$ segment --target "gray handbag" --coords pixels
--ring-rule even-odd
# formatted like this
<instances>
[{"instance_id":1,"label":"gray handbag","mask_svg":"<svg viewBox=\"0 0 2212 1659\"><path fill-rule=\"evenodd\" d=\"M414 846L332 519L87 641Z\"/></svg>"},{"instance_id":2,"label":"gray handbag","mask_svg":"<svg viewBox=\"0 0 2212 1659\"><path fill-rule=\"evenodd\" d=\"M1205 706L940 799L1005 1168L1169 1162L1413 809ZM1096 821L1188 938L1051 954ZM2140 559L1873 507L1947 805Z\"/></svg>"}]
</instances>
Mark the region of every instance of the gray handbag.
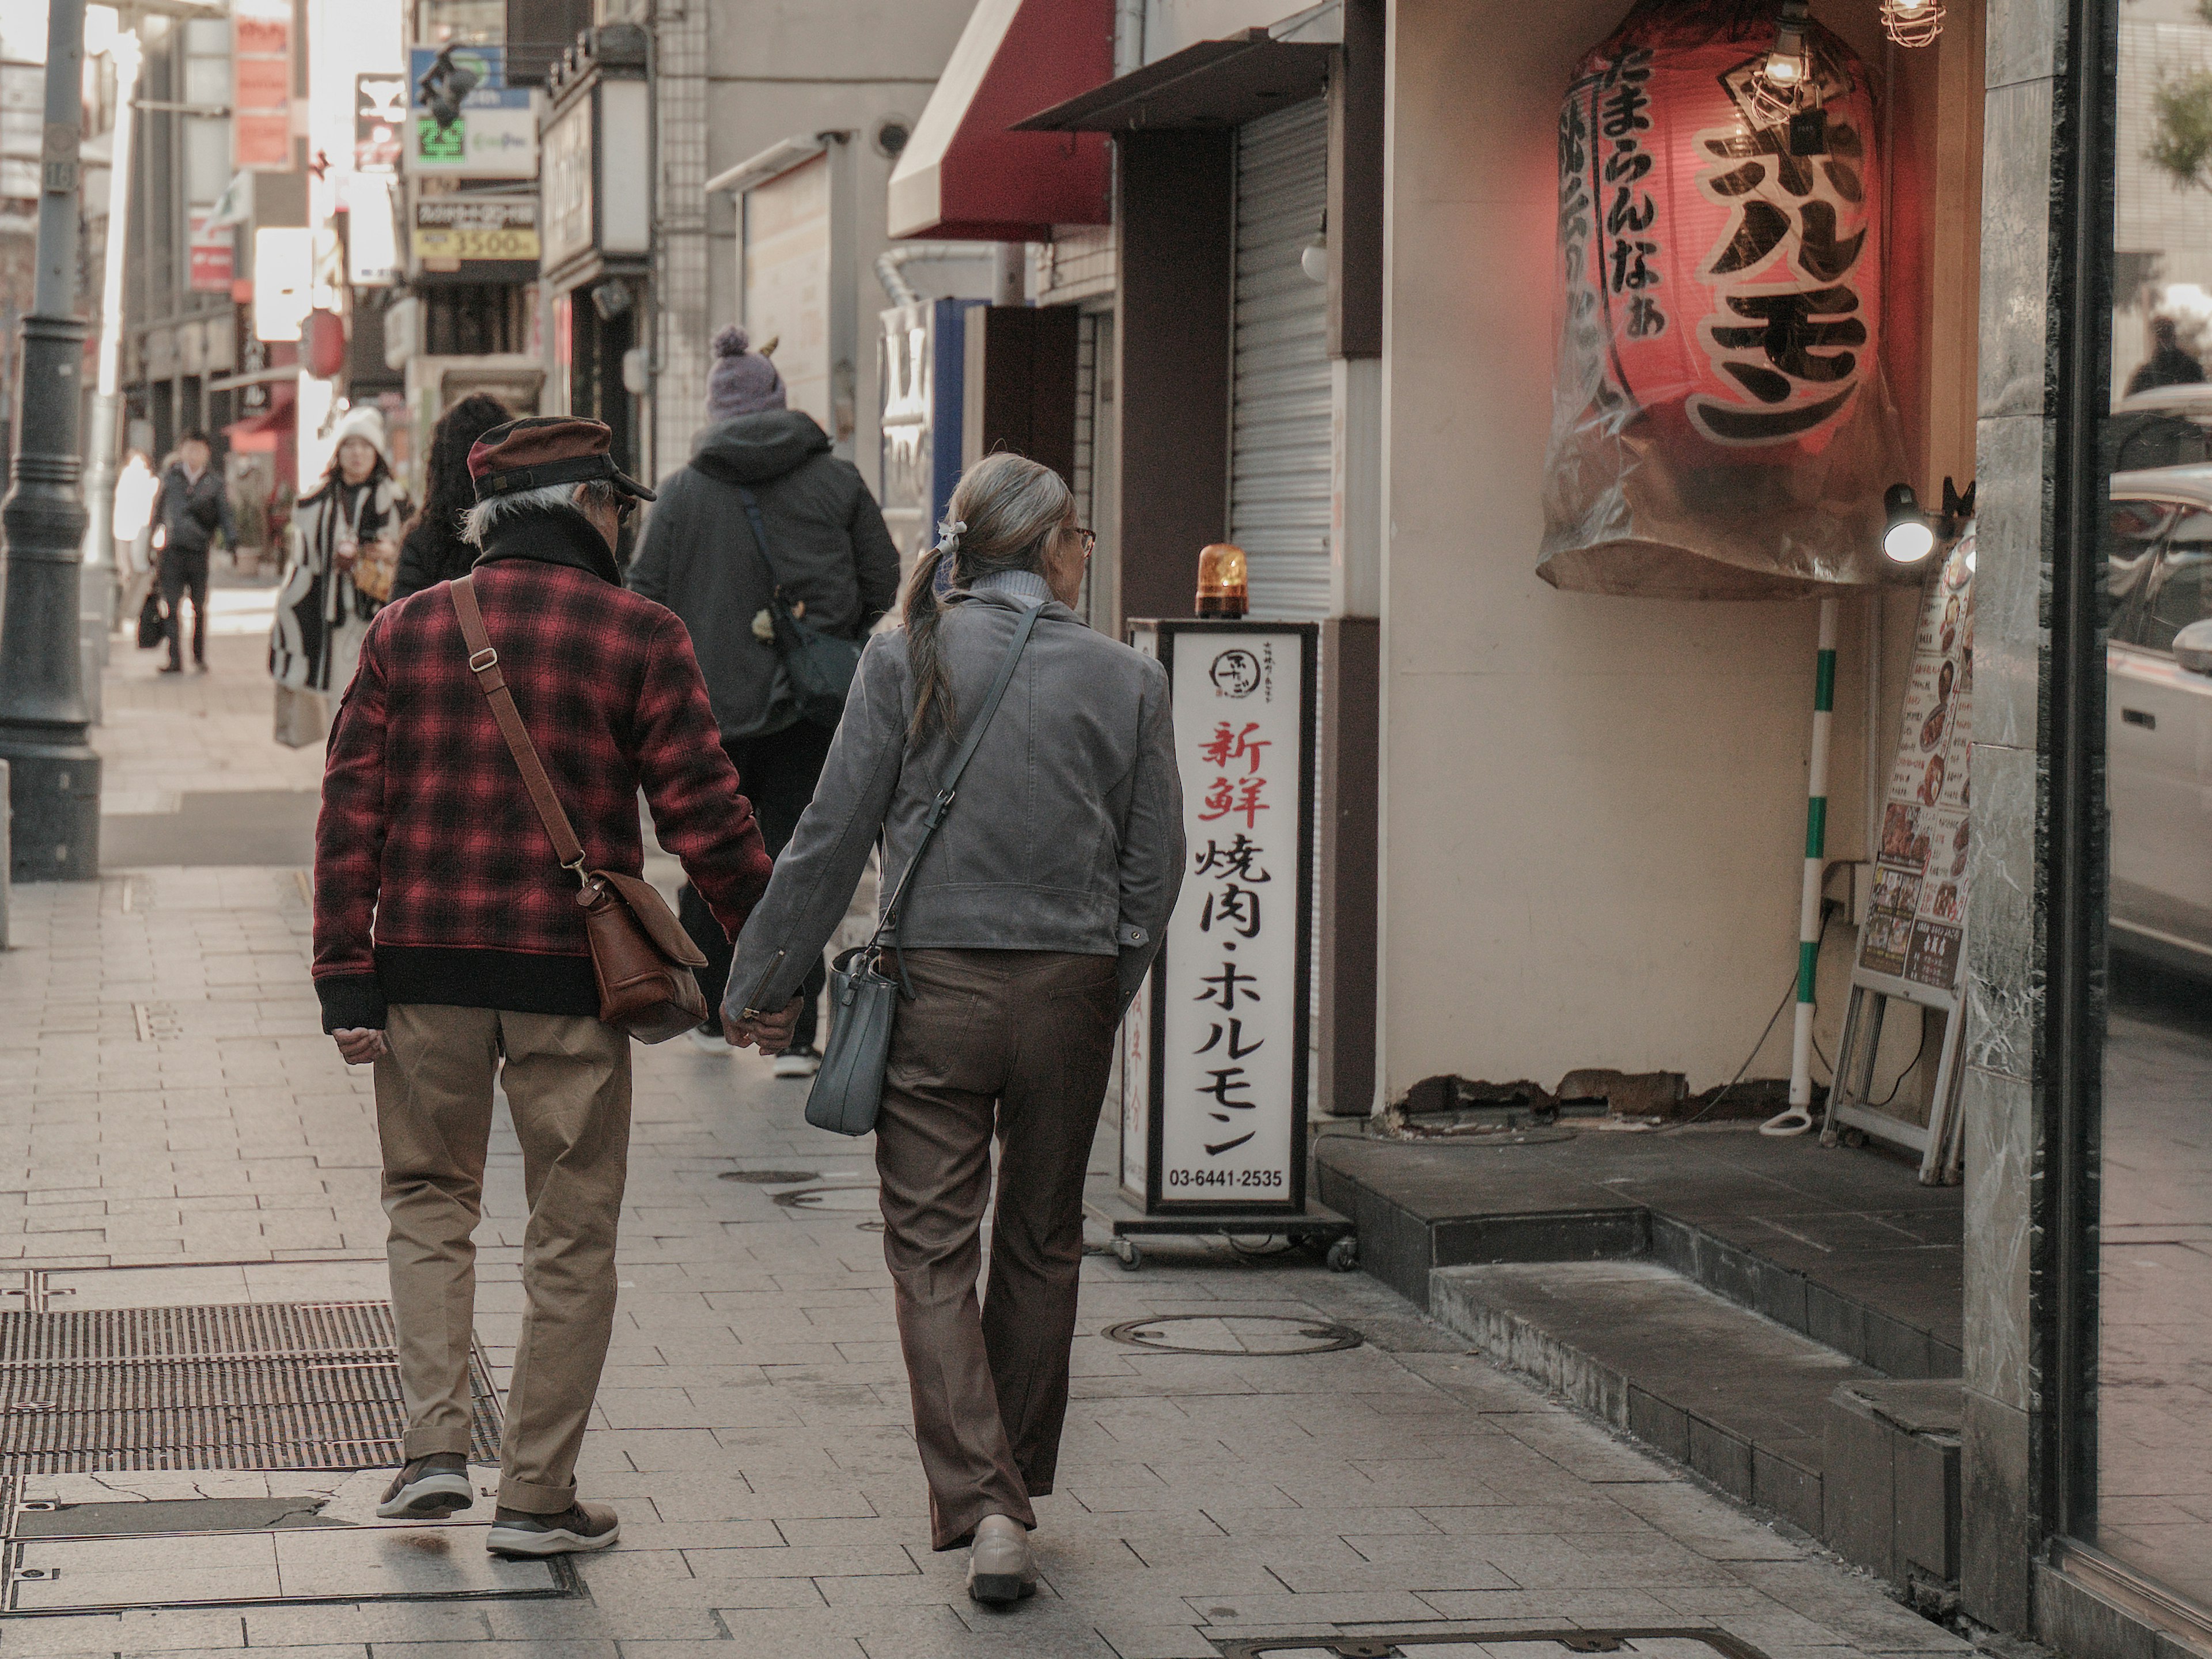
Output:
<instances>
[{"instance_id":1,"label":"gray handbag","mask_svg":"<svg viewBox=\"0 0 2212 1659\"><path fill-rule=\"evenodd\" d=\"M879 1109L898 1000L914 995L906 977L898 939L903 896L956 796L957 783L1002 699L1042 607L1026 607L988 696L967 730L926 817L921 839L884 912L878 931L870 942L838 956L827 979L833 1026L805 1107L806 1121L816 1127L856 1137L872 1132ZM886 951L896 961L896 978L880 971Z\"/></svg>"}]
</instances>

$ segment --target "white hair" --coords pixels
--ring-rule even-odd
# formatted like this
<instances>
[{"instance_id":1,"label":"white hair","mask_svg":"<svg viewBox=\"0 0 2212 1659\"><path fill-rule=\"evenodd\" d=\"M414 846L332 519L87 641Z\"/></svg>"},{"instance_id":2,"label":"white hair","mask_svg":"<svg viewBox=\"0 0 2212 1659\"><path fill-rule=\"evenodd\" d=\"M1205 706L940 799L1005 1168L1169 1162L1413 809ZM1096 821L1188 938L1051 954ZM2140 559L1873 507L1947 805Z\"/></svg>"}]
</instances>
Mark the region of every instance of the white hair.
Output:
<instances>
[{"instance_id":1,"label":"white hair","mask_svg":"<svg viewBox=\"0 0 2212 1659\"><path fill-rule=\"evenodd\" d=\"M480 549L493 529L506 520L521 514L586 505L611 506L618 494L611 482L593 479L582 483L558 483L477 501L461 515L461 540ZM583 493L583 501L577 500L580 489Z\"/></svg>"}]
</instances>

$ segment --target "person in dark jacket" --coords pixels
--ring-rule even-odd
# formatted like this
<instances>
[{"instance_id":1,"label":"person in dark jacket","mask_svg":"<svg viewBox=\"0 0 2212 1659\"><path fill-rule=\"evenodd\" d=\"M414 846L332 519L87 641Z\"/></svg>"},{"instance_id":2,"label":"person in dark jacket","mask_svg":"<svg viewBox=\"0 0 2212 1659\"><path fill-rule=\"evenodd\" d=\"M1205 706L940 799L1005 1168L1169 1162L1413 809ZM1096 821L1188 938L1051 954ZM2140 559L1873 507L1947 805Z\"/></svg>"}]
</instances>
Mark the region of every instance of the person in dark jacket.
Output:
<instances>
[{"instance_id":1,"label":"person in dark jacket","mask_svg":"<svg viewBox=\"0 0 2212 1659\"><path fill-rule=\"evenodd\" d=\"M664 480L628 580L633 591L672 609L690 630L726 750L744 779L771 855L786 846L822 775L834 730L802 720L780 672L767 611L775 585L813 627L857 640L896 604L900 571L896 548L857 468L832 454L831 440L809 415L785 408L785 387L769 357L749 350L745 331L732 326L716 337L706 428L688 465ZM701 897L688 885L680 895L683 920L710 963L698 975L711 1009L721 1002L731 951ZM792 1044L774 1063L777 1076L805 1077L818 1068L815 1008L827 975L818 957L801 988L802 1007ZM728 1054L719 1025L706 1024L693 1037L702 1050ZM748 524L747 492L755 500L769 541L765 560Z\"/></svg>"},{"instance_id":2,"label":"person in dark jacket","mask_svg":"<svg viewBox=\"0 0 2212 1659\"><path fill-rule=\"evenodd\" d=\"M205 672L206 613L210 546L218 528L232 548L239 544L239 533L221 472L212 465L211 447L204 432L188 430L179 443L177 459L162 479L153 514L161 592L167 612L168 660L160 672L182 672L181 600L188 594L193 608L191 643L194 667Z\"/></svg>"},{"instance_id":3,"label":"person in dark jacket","mask_svg":"<svg viewBox=\"0 0 2212 1659\"><path fill-rule=\"evenodd\" d=\"M472 1505L468 1359L476 1280L473 1249L497 1081L523 1149L528 1220L521 1232L524 1316L504 1417L496 1512L485 1546L498 1554L539 1556L609 1547L620 1534L614 1511L577 1497L574 1468L611 1336L617 1291L615 1259L631 1125L630 1039L597 1018L601 1004L574 878L562 868L481 686L449 586L381 608L369 623L331 735L316 836L313 976L327 1031L349 1064L372 1063L400 1376L408 1412L400 1469L378 1507L385 1518L437 1519ZM474 447L471 589L502 678L591 869L641 874L641 790L661 844L678 858L722 929L738 931L769 877L769 860L726 757L684 624L664 608L623 590L612 550L630 502L650 494L614 466L609 428L593 420L535 416L493 429Z\"/></svg>"},{"instance_id":4,"label":"person in dark jacket","mask_svg":"<svg viewBox=\"0 0 2212 1659\"><path fill-rule=\"evenodd\" d=\"M466 574L474 563L477 550L462 538L462 517L474 504L474 491L467 465L471 448L482 434L515 417L501 399L486 393L473 393L457 401L435 424L428 456L422 506L406 526L389 603Z\"/></svg>"}]
</instances>

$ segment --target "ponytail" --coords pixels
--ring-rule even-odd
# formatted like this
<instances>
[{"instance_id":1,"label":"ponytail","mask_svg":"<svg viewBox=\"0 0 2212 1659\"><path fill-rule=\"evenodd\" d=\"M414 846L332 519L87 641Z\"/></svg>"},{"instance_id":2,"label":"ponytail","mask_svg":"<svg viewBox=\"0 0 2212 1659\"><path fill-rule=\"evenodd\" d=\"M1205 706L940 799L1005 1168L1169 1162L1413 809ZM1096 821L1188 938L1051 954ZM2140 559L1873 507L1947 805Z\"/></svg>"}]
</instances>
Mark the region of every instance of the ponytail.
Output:
<instances>
[{"instance_id":1,"label":"ponytail","mask_svg":"<svg viewBox=\"0 0 2212 1659\"><path fill-rule=\"evenodd\" d=\"M1073 499L1066 483L1051 468L1003 451L988 456L967 471L955 487L938 544L921 556L909 578L902 612L916 696L909 738L918 743L933 723L950 735L957 723L951 677L941 657L939 635L945 595L981 577L1012 569L1040 572L1043 551L1052 534L1073 524Z\"/></svg>"},{"instance_id":2,"label":"ponytail","mask_svg":"<svg viewBox=\"0 0 2212 1659\"><path fill-rule=\"evenodd\" d=\"M915 709L909 729L909 740L920 742L932 713L937 714L948 732L952 726L952 690L938 649L938 633L943 609L939 592L939 574L951 573L957 547L941 541L921 556L911 574L902 612L907 633L909 664L915 687Z\"/></svg>"}]
</instances>

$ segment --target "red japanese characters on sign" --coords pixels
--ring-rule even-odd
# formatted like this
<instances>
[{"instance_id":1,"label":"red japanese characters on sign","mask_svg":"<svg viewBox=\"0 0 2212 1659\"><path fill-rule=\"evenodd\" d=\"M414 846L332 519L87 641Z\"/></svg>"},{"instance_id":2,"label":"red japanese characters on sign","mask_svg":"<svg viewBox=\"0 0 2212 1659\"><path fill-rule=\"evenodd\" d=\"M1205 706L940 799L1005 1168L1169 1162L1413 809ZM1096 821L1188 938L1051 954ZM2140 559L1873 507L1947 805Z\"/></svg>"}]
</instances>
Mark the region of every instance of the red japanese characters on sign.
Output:
<instances>
[{"instance_id":1,"label":"red japanese characters on sign","mask_svg":"<svg viewBox=\"0 0 2212 1659\"><path fill-rule=\"evenodd\" d=\"M1246 625L1161 624L1172 682L1189 864L1163 954L1124 1034L1124 1185L1153 1207L1295 1206L1299 1200L1298 1130L1305 1085L1306 869L1310 770L1305 726L1312 670L1310 630Z\"/></svg>"}]
</instances>

